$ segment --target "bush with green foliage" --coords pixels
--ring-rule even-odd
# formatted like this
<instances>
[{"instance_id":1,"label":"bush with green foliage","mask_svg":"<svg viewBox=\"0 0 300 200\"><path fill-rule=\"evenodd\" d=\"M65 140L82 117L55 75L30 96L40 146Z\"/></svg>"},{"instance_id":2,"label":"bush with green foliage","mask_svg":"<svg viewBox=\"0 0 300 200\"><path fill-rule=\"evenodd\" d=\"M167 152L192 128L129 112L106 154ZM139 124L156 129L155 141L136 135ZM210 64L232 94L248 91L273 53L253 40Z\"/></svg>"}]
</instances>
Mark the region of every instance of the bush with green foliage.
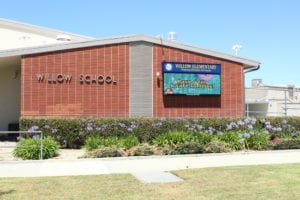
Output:
<instances>
[{"instance_id":1,"label":"bush with green foliage","mask_svg":"<svg viewBox=\"0 0 300 200\"><path fill-rule=\"evenodd\" d=\"M29 118L25 117L20 119L20 130L29 130L41 130L46 136L50 136L60 143L63 148L81 148L87 138L93 136L106 137L113 137L122 138L129 135L137 136L139 143L146 142L150 143L155 139L161 135L171 132L187 132L192 136L192 140L185 140L182 142L196 141L202 144L206 144L212 141L213 138L217 137L221 140L230 144L232 148L237 150L241 148L236 139L236 136L230 133L228 134L225 132L233 132L244 133L252 131L263 130L268 131L271 136L275 136L281 138L290 138L294 134L299 133L300 127L300 117L294 117L286 118L282 117L264 118L193 118L186 117L182 118L105 118L39 118L41 117Z\"/></svg>"},{"instance_id":2,"label":"bush with green foliage","mask_svg":"<svg viewBox=\"0 0 300 200\"><path fill-rule=\"evenodd\" d=\"M147 143L142 143L144 144L140 144L130 149L129 156L145 156L154 155L155 153L155 147Z\"/></svg>"},{"instance_id":3,"label":"bush with green foliage","mask_svg":"<svg viewBox=\"0 0 300 200\"><path fill-rule=\"evenodd\" d=\"M201 133L194 133L194 141L199 143L200 144L204 145L209 143L214 139L215 135L211 134L203 133L199 132Z\"/></svg>"},{"instance_id":4,"label":"bush with green foliage","mask_svg":"<svg viewBox=\"0 0 300 200\"><path fill-rule=\"evenodd\" d=\"M31 159L35 160L40 159L41 151L41 141L40 139L32 138L26 138L28 139L23 139L19 141L16 148L14 149L13 154L16 158L17 157L24 159ZM42 155L43 159L46 159L54 157L58 155L59 146L57 142L50 137L44 137L42 141Z\"/></svg>"},{"instance_id":5,"label":"bush with green foliage","mask_svg":"<svg viewBox=\"0 0 300 200\"><path fill-rule=\"evenodd\" d=\"M203 145L197 142L184 142L186 143L181 143L176 146L174 150L171 154L195 154L202 153L204 152L204 148Z\"/></svg>"},{"instance_id":6,"label":"bush with green foliage","mask_svg":"<svg viewBox=\"0 0 300 200\"><path fill-rule=\"evenodd\" d=\"M226 143L227 143L229 148L235 150L242 150L244 148L244 144L241 141L239 137L239 136L238 132L234 131L227 131L221 134L217 135L217 139L220 141L222 141Z\"/></svg>"},{"instance_id":7,"label":"bush with green foliage","mask_svg":"<svg viewBox=\"0 0 300 200\"><path fill-rule=\"evenodd\" d=\"M119 139L120 145L120 147L126 148L130 148L138 145L139 143L139 141L137 137L133 135L129 135L125 137Z\"/></svg>"},{"instance_id":8,"label":"bush with green foliage","mask_svg":"<svg viewBox=\"0 0 300 200\"><path fill-rule=\"evenodd\" d=\"M88 151L90 151L96 149L101 146L110 147L117 146L115 147L124 148L130 148L135 146L139 144L138 138L137 137L132 135L127 135L129 136L119 138L117 137L110 137L96 136L92 136L86 139L85 143L83 147L85 149Z\"/></svg>"},{"instance_id":9,"label":"bush with green foliage","mask_svg":"<svg viewBox=\"0 0 300 200\"><path fill-rule=\"evenodd\" d=\"M279 139L277 143L273 145L273 149L277 150L292 149L300 149L300 139Z\"/></svg>"},{"instance_id":10,"label":"bush with green foliage","mask_svg":"<svg viewBox=\"0 0 300 200\"><path fill-rule=\"evenodd\" d=\"M223 141L213 140L215 141L212 141L204 146L204 153L223 153L232 151L229 144Z\"/></svg>"},{"instance_id":11,"label":"bush with green foliage","mask_svg":"<svg viewBox=\"0 0 300 200\"><path fill-rule=\"evenodd\" d=\"M112 157L121 157L125 155L125 152L121 149L117 147L113 146L109 147L101 146L102 147L98 147L98 148L91 151L86 152L84 156L80 157L83 158L95 158Z\"/></svg>"},{"instance_id":12,"label":"bush with green foliage","mask_svg":"<svg viewBox=\"0 0 300 200\"><path fill-rule=\"evenodd\" d=\"M178 144L180 144L193 141L195 140L195 138L192 133L181 131L172 131L165 133L158 136L152 141L153 144L159 146L175 146Z\"/></svg>"},{"instance_id":13,"label":"bush with green foliage","mask_svg":"<svg viewBox=\"0 0 300 200\"><path fill-rule=\"evenodd\" d=\"M247 144L249 149L258 150L264 150L266 149L268 144L270 141L270 135L266 132L262 130L261 131L251 132L249 133L250 137L245 139L245 140Z\"/></svg>"}]
</instances>

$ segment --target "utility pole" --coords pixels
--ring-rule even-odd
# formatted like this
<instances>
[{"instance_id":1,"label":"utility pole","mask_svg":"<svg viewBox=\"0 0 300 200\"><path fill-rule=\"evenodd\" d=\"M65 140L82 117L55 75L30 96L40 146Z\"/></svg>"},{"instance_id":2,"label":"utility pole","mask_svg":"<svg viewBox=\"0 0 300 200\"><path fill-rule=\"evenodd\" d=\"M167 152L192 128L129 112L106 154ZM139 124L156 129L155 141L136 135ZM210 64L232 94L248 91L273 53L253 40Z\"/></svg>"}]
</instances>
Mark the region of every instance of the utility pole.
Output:
<instances>
[{"instance_id":1,"label":"utility pole","mask_svg":"<svg viewBox=\"0 0 300 200\"><path fill-rule=\"evenodd\" d=\"M285 88L285 94L284 107L284 112L286 118L287 116L287 91Z\"/></svg>"}]
</instances>

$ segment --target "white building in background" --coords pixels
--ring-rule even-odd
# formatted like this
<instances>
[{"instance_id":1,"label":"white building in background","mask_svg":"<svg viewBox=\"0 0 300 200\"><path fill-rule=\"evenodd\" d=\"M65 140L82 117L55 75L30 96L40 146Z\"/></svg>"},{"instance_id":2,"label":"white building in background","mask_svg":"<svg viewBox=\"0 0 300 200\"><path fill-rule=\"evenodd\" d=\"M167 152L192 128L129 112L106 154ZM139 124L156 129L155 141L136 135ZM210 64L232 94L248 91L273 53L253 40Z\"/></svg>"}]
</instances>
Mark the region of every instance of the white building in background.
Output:
<instances>
[{"instance_id":1,"label":"white building in background","mask_svg":"<svg viewBox=\"0 0 300 200\"><path fill-rule=\"evenodd\" d=\"M94 39L93 38L85 36L74 34L52 29L47 28L33 25L14 21L0 18L0 51L5 50L20 48L27 47L54 44L71 41L75 42L76 41L81 41L90 39Z\"/></svg>"},{"instance_id":2,"label":"white building in background","mask_svg":"<svg viewBox=\"0 0 300 200\"><path fill-rule=\"evenodd\" d=\"M271 86L262 84L262 79L253 79L252 82L252 88L245 88L245 103L246 115L267 116L300 116L300 88L296 88L294 85L282 86Z\"/></svg>"},{"instance_id":3,"label":"white building in background","mask_svg":"<svg viewBox=\"0 0 300 200\"><path fill-rule=\"evenodd\" d=\"M47 28L0 18L0 53L8 53L17 49L35 48L39 46L56 44L60 43L77 42L93 39L91 37L83 36ZM6 130L7 126L4 127L3 124L9 124L9 130L16 130L15 126L17 125L20 114L20 90L21 56L5 56L0 58L0 82L1 80L0 89L1 93L0 104L0 113L2 114L0 117L0 130Z\"/></svg>"}]
</instances>

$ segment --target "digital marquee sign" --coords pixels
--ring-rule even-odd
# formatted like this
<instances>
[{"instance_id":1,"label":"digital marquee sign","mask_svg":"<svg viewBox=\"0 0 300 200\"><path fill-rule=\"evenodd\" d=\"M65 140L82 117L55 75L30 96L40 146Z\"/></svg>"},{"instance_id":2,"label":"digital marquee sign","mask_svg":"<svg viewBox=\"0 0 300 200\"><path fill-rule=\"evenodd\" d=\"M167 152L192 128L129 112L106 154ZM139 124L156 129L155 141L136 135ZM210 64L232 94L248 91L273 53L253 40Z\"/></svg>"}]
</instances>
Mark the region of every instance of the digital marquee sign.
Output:
<instances>
[{"instance_id":1,"label":"digital marquee sign","mask_svg":"<svg viewBox=\"0 0 300 200\"><path fill-rule=\"evenodd\" d=\"M163 70L164 95L221 95L221 64L201 63L194 63L172 62L163 62L162 64Z\"/></svg>"}]
</instances>

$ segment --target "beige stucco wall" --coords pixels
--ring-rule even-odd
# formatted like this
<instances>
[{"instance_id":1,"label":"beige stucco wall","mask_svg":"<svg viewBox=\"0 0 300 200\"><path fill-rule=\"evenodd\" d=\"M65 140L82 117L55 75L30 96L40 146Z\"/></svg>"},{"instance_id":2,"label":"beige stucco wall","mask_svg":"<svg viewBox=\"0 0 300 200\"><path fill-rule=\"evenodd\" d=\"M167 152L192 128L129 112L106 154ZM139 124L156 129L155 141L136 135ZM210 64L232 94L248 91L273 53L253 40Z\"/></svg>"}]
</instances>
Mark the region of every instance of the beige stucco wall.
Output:
<instances>
[{"instance_id":1,"label":"beige stucco wall","mask_svg":"<svg viewBox=\"0 0 300 200\"><path fill-rule=\"evenodd\" d=\"M20 107L20 65L17 60L16 62L4 63L6 64L0 62L0 117L0 130L3 131L8 130L8 124L11 123L17 123L19 119Z\"/></svg>"}]
</instances>

